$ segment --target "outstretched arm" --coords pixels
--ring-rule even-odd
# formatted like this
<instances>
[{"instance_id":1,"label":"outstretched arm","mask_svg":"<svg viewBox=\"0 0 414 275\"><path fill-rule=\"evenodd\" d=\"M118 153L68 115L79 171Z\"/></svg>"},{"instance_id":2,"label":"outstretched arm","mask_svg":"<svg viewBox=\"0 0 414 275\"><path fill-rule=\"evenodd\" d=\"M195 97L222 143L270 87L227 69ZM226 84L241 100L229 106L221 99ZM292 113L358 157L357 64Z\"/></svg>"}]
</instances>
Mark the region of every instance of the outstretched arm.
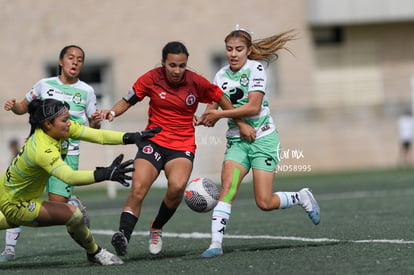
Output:
<instances>
[{"instance_id":1,"label":"outstretched arm","mask_svg":"<svg viewBox=\"0 0 414 275\"><path fill-rule=\"evenodd\" d=\"M106 119L110 121L111 123L116 116L120 116L121 115L131 107L132 105L125 100L124 99L120 99L111 109L107 110L101 110L99 111L102 119Z\"/></svg>"},{"instance_id":2,"label":"outstretched arm","mask_svg":"<svg viewBox=\"0 0 414 275\"><path fill-rule=\"evenodd\" d=\"M27 113L29 103L25 97L21 102L16 102L16 100L17 99L14 98L10 99L5 102L4 109L7 111L11 111L16 114L19 115L21 115Z\"/></svg>"}]
</instances>

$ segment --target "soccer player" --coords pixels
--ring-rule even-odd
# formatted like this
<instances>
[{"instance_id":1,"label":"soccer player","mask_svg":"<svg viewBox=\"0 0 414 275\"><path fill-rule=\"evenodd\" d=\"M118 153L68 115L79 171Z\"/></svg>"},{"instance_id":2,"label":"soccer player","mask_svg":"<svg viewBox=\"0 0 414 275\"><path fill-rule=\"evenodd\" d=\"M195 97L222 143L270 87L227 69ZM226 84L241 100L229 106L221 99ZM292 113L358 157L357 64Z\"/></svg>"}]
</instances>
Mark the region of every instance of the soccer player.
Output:
<instances>
[{"instance_id":1,"label":"soccer player","mask_svg":"<svg viewBox=\"0 0 414 275\"><path fill-rule=\"evenodd\" d=\"M79 208L67 203L48 201L44 201L40 198L50 176L54 176L72 186L77 185L86 185L106 180L118 181L125 186L130 186L127 181L132 178L127 173L134 170L131 166L133 159L122 163L123 154L117 157L109 167L99 167L94 170L75 171L68 164L64 162L61 156L64 150L63 143L67 138L73 138L101 144L137 144L144 139L157 133L160 129L153 129L139 133L127 133L89 128L69 119L69 104L53 99L34 99L28 106L29 120L31 127L29 136L17 155L13 160L7 170L0 179L0 229L6 229L21 225L25 226L38 227L57 225L66 225L69 234L87 253L87 258L90 262L102 265L109 265L122 264L123 261L111 253L99 247L85 223Z\"/></svg>"},{"instance_id":2,"label":"soccer player","mask_svg":"<svg viewBox=\"0 0 414 275\"><path fill-rule=\"evenodd\" d=\"M96 111L96 96L92 87L79 79L79 75L83 67L85 59L85 53L81 47L74 45L67 45L60 51L58 65L58 76L39 80L26 94L24 99L19 102L14 98L7 100L4 106L5 110L14 112L15 114L20 115L27 113L29 103L36 98L44 99L49 98L67 102L70 106L70 119L76 121L81 124L85 124L87 120L90 127L100 129L101 120L99 115ZM79 207L85 219L86 224L89 226L90 222L85 208L77 197L73 195L73 187L58 179L52 176L49 180L46 189L48 193L48 200L69 203ZM15 260L15 247L22 228L22 226L6 230L5 249L0 255L0 262ZM80 149L80 140L70 139L63 145L69 149L65 155L65 161L74 171L78 169Z\"/></svg>"},{"instance_id":3,"label":"soccer player","mask_svg":"<svg viewBox=\"0 0 414 275\"><path fill-rule=\"evenodd\" d=\"M413 129L414 125L413 121L413 117L411 113L411 110L406 110L398 119L398 126L400 145L400 155L399 153L401 163L404 167L410 165L411 159L411 147L413 136Z\"/></svg>"},{"instance_id":4,"label":"soccer player","mask_svg":"<svg viewBox=\"0 0 414 275\"><path fill-rule=\"evenodd\" d=\"M232 108L231 104L226 98L220 88L213 84L203 77L187 69L188 58L189 54L186 47L180 42L173 41L166 44L162 51L162 66L149 71L137 79L128 93L109 110L101 110L102 117L111 121L116 117L120 116L132 106L146 97L150 98L149 105L147 129L157 126L162 126L162 132L140 144L134 163L135 170L131 189L120 216L119 231L112 236L112 244L119 256L125 256L132 233L140 215L142 204L145 197L150 188L159 175L160 171L164 170L168 183L168 187L158 212L150 227L149 250L151 254L159 254L162 249L162 228L172 217L183 198L185 188L192 171L194 155L196 147L193 120L199 102L206 103L217 102L223 109Z\"/></svg>"},{"instance_id":5,"label":"soccer player","mask_svg":"<svg viewBox=\"0 0 414 275\"><path fill-rule=\"evenodd\" d=\"M212 222L211 227L212 235L211 246L200 255L206 258L223 255L222 243L225 230L231 214L231 208L241 182L252 168L253 178L254 194L257 206L264 211L288 208L298 204L303 207L314 224L319 224L320 220L319 207L309 188L304 188L297 192L279 192L273 193L274 173L278 160L279 137L269 110L266 94L266 80L265 67L255 59L270 62L277 57L277 50L286 49L284 45L295 37L289 31L260 40L252 41L251 34L248 30L237 28L225 37L226 55L229 64L220 69L215 76L214 83L221 87L235 108L227 110L217 110L217 103L207 106L206 111L202 116L204 125L213 126L219 118L228 118L227 145L221 175L222 186L219 201L212 214ZM241 118L254 129L247 136L239 131L239 126L234 122L234 118Z\"/></svg>"}]
</instances>

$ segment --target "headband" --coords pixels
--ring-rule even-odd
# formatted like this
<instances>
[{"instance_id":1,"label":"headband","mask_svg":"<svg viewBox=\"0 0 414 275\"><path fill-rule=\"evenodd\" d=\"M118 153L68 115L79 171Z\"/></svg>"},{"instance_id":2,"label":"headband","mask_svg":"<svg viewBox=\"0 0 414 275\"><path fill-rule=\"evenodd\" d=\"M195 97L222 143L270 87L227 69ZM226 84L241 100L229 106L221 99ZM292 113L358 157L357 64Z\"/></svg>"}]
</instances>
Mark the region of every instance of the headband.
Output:
<instances>
[{"instance_id":1,"label":"headband","mask_svg":"<svg viewBox=\"0 0 414 275\"><path fill-rule=\"evenodd\" d=\"M65 102L61 102L63 103L61 105L55 104L50 104L46 105L46 100L44 100L42 106L42 111L44 118L42 121L51 120L56 117L63 113L64 111L69 109L69 105Z\"/></svg>"},{"instance_id":2,"label":"headband","mask_svg":"<svg viewBox=\"0 0 414 275\"><path fill-rule=\"evenodd\" d=\"M244 28L240 28L240 25L238 24L236 24L235 29L237 31L241 31L245 32L251 36L252 36L253 32L249 30Z\"/></svg>"}]
</instances>

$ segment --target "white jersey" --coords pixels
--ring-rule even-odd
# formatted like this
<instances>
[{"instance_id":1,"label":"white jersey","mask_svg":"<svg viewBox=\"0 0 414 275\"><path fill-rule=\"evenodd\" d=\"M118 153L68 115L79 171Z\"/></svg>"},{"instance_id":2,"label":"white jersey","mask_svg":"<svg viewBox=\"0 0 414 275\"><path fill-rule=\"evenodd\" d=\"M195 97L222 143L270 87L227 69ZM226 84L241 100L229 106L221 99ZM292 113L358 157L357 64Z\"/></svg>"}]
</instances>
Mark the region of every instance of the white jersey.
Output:
<instances>
[{"instance_id":1,"label":"white jersey","mask_svg":"<svg viewBox=\"0 0 414 275\"><path fill-rule=\"evenodd\" d=\"M58 77L52 77L39 80L30 91L26 93L25 97L30 103L34 98L45 99L50 98L67 102L70 106L70 119L75 121L85 126L86 122L97 109L96 94L95 96L94 90L91 86L80 80L73 84L68 85L61 82ZM68 155L79 155L80 152L79 147L79 140L69 139Z\"/></svg>"},{"instance_id":2,"label":"white jersey","mask_svg":"<svg viewBox=\"0 0 414 275\"><path fill-rule=\"evenodd\" d=\"M256 139L263 137L275 131L275 126L269 110L268 103L265 92L267 79L263 65L257 61L251 60L247 60L246 64L237 72L232 72L229 65L227 65L220 69L215 76L214 83L219 86L235 108L243 105L248 102L248 93L251 92L258 91L264 93L260 112L256 115L248 117L243 117L244 121L251 126L256 129ZM229 119L228 124L229 128L227 132L227 139L240 139L240 131L233 119Z\"/></svg>"}]
</instances>

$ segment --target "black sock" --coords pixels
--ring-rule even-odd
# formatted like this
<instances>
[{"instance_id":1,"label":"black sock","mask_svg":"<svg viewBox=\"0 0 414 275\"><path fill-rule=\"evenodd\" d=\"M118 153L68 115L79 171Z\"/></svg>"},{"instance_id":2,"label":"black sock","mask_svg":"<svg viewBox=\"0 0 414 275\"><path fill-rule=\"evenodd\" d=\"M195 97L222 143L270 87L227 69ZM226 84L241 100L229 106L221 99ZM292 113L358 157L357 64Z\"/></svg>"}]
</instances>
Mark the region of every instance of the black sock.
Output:
<instances>
[{"instance_id":1,"label":"black sock","mask_svg":"<svg viewBox=\"0 0 414 275\"><path fill-rule=\"evenodd\" d=\"M91 254L88 253L88 255L92 256L92 257L99 253L102 249L99 245L97 251Z\"/></svg>"},{"instance_id":2,"label":"black sock","mask_svg":"<svg viewBox=\"0 0 414 275\"><path fill-rule=\"evenodd\" d=\"M129 242L132 233L138 220L138 218L128 212L123 212L121 213L120 222L119 231L123 232L124 236L128 239Z\"/></svg>"},{"instance_id":3,"label":"black sock","mask_svg":"<svg viewBox=\"0 0 414 275\"><path fill-rule=\"evenodd\" d=\"M152 228L157 229L162 229L162 228L169 220L174 214L176 210L176 208L168 208L163 201L159 209L159 211L154 221L153 220Z\"/></svg>"}]
</instances>

